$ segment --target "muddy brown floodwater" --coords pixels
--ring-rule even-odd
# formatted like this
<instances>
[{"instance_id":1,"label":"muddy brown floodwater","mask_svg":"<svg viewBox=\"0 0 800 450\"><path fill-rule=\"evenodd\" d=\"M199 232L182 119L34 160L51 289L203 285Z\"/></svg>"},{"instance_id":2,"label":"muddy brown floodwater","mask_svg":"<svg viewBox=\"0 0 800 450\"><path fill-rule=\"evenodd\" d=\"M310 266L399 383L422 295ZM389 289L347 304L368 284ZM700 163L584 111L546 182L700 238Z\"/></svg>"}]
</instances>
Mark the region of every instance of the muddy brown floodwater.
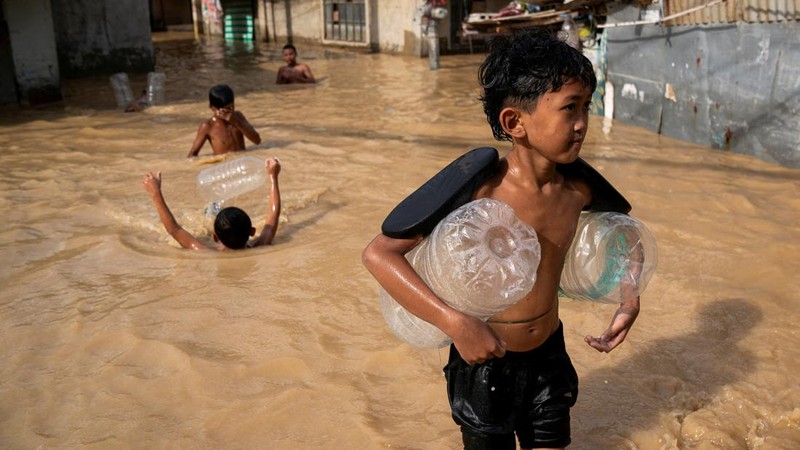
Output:
<instances>
[{"instance_id":1,"label":"muddy brown floodwater","mask_svg":"<svg viewBox=\"0 0 800 450\"><path fill-rule=\"evenodd\" d=\"M449 415L442 371L446 350L418 350L398 341L385 326L378 305L378 286L360 264L360 254L393 206L455 157L476 146L494 145L504 154L508 144L494 142L478 101L476 74L481 55L442 56L440 71L429 71L426 59L300 46L300 60L309 64L321 82L314 86L275 86L276 69L281 65L278 44L222 45L168 33L156 39L157 69L167 74L167 104L129 115L116 110L107 76L64 81L64 103L31 109L3 108L0 123L0 202L5 218L0 240L3 263L0 269L0 447L12 449L57 448L206 448L459 449L461 435ZM642 313L627 341L611 354L597 354L581 337L602 332L615 306L561 300L567 346L581 378L581 393L573 413L573 449L800 449L800 276L800 170L779 167L747 157L696 146L616 123L604 134L601 117L593 116L582 155L605 174L634 205L632 214L647 224L659 242L659 268L642 300ZM261 134L263 143L249 148L248 155L280 157L284 208L275 246L242 252L198 254L178 248L161 225L140 180L146 171L163 171L165 197L183 226L208 240L208 226L195 185L196 174L210 162L208 144L194 161L185 158L200 122L208 117L207 89L223 81L236 89L236 105ZM243 195L235 201L260 220L266 211L266 189ZM145 75L131 75L134 92L144 87Z\"/></svg>"}]
</instances>

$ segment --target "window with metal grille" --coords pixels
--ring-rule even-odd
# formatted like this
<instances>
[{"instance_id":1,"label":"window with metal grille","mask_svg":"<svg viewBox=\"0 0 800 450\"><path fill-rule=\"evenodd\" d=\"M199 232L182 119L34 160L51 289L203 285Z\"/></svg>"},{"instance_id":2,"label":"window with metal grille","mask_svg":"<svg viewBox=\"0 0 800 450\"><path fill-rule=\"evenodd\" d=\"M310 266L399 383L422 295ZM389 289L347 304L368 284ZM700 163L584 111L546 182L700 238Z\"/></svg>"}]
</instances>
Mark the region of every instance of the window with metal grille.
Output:
<instances>
[{"instance_id":1,"label":"window with metal grille","mask_svg":"<svg viewBox=\"0 0 800 450\"><path fill-rule=\"evenodd\" d=\"M324 0L324 9L325 40L363 43L367 43L367 21L365 0Z\"/></svg>"}]
</instances>

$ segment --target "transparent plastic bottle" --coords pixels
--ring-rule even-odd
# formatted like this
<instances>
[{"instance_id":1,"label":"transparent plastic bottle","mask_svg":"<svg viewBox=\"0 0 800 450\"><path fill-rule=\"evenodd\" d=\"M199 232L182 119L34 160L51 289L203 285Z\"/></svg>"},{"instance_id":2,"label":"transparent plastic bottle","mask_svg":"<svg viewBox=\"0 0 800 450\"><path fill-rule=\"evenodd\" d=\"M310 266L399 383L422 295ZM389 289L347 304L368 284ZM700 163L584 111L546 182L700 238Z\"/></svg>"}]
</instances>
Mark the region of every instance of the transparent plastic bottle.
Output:
<instances>
[{"instance_id":1,"label":"transparent plastic bottle","mask_svg":"<svg viewBox=\"0 0 800 450\"><path fill-rule=\"evenodd\" d=\"M164 73L160 72L149 72L147 79L147 93L148 103L151 105L160 105L165 103L165 85L166 77Z\"/></svg>"},{"instance_id":2,"label":"transparent plastic bottle","mask_svg":"<svg viewBox=\"0 0 800 450\"><path fill-rule=\"evenodd\" d=\"M655 238L642 222L625 214L610 212L581 213L575 238L567 254L559 286L561 294L569 298L604 303L619 303L636 297L644 291L656 268L658 256Z\"/></svg>"},{"instance_id":3,"label":"transparent plastic bottle","mask_svg":"<svg viewBox=\"0 0 800 450\"><path fill-rule=\"evenodd\" d=\"M197 189L211 202L221 203L226 200L258 188L264 184L267 178L264 161L255 157L247 156L219 163L201 171L197 178Z\"/></svg>"},{"instance_id":4,"label":"transparent plastic bottle","mask_svg":"<svg viewBox=\"0 0 800 450\"><path fill-rule=\"evenodd\" d=\"M579 31L578 27L573 19L570 15L564 14L560 16L563 20L561 31L565 35L561 38L574 48L578 50L582 50L582 46L579 35Z\"/></svg>"},{"instance_id":5,"label":"transparent plastic bottle","mask_svg":"<svg viewBox=\"0 0 800 450\"><path fill-rule=\"evenodd\" d=\"M534 229L518 220L510 206L492 199L480 199L462 206L451 213L435 227L432 233L406 255L411 265L436 295L453 308L466 314L485 320L515 304L533 288L541 255L540 245ZM437 348L449 344L449 338L434 326L411 314L381 289L380 296L382 313L389 327L396 336L412 345L423 348Z\"/></svg>"},{"instance_id":6,"label":"transparent plastic bottle","mask_svg":"<svg viewBox=\"0 0 800 450\"><path fill-rule=\"evenodd\" d=\"M124 110L133 100L133 96L128 75L123 72L114 74L110 78L110 80L114 94L117 107Z\"/></svg>"},{"instance_id":7,"label":"transparent plastic bottle","mask_svg":"<svg viewBox=\"0 0 800 450\"><path fill-rule=\"evenodd\" d=\"M434 291L452 307L467 314L485 320L513 305L531 290L535 282L541 251L537 235L533 228L517 219L512 208L501 201L484 198L469 203L454 211L436 227L428 238L431 241L417 268Z\"/></svg>"}]
</instances>

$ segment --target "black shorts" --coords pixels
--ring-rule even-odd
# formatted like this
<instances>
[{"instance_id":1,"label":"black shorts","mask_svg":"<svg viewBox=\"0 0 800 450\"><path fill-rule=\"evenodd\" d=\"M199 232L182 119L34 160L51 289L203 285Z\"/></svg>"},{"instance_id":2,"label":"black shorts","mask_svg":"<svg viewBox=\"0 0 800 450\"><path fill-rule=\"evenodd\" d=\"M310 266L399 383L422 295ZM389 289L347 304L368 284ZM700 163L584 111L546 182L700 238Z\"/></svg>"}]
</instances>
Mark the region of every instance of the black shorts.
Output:
<instances>
[{"instance_id":1,"label":"black shorts","mask_svg":"<svg viewBox=\"0 0 800 450\"><path fill-rule=\"evenodd\" d=\"M454 421L461 427L465 449L515 448L514 436L515 432L522 448L551 447L564 447L570 444L570 421L569 410L576 403L578 392L578 377L565 348L562 324L557 331L539 347L529 352L508 352L501 358L490 359L483 364L470 366L462 359L455 346L451 345L449 361L444 370L447 381L448 396Z\"/></svg>"}]
</instances>

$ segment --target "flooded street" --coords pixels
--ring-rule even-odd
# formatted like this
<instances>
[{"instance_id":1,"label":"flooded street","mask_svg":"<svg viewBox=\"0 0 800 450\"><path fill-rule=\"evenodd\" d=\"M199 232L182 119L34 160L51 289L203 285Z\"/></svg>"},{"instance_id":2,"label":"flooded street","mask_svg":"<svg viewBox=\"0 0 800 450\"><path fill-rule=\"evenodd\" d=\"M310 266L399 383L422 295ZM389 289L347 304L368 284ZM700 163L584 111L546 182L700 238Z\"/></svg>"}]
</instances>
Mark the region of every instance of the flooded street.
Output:
<instances>
[{"instance_id":1,"label":"flooded street","mask_svg":"<svg viewBox=\"0 0 800 450\"><path fill-rule=\"evenodd\" d=\"M0 449L71 448L460 449L460 432L450 417L442 370L448 350L420 350L402 343L390 333L379 310L378 286L360 263L362 249L380 230L381 221L398 202L453 159L475 146L495 146L504 155L509 144L494 141L477 97L480 54L442 56L440 71L429 71L427 59L298 45L299 61L309 64L320 83L314 86L274 85L282 45L196 42L190 36L168 34L156 36L156 68L166 74L167 104L133 114L117 111L108 76L64 81L64 102L34 109L0 108L0 203L7 219L0 235ZM800 171L683 142L616 123L604 134L602 118L594 115L581 155L601 171L634 206L631 214L648 225L659 245L659 267L642 299L642 312L626 342L611 354L599 354L582 341L585 334L599 335L606 327L616 306L563 300L560 305L567 347L580 377L580 394L572 415L572 449L800 449L800 277ZM236 92L236 105L261 135L262 144L249 147L245 155L280 158L283 211L274 245L242 252L198 253L180 249L163 228L141 181L146 171L162 171L164 198L184 228L211 241L204 201L196 189L196 174L215 160L207 143L196 160L185 158L200 123L209 117L208 89L216 83L228 83ZM267 210L266 187L235 199L260 228ZM130 74L134 93L145 87L146 74Z\"/></svg>"}]
</instances>

